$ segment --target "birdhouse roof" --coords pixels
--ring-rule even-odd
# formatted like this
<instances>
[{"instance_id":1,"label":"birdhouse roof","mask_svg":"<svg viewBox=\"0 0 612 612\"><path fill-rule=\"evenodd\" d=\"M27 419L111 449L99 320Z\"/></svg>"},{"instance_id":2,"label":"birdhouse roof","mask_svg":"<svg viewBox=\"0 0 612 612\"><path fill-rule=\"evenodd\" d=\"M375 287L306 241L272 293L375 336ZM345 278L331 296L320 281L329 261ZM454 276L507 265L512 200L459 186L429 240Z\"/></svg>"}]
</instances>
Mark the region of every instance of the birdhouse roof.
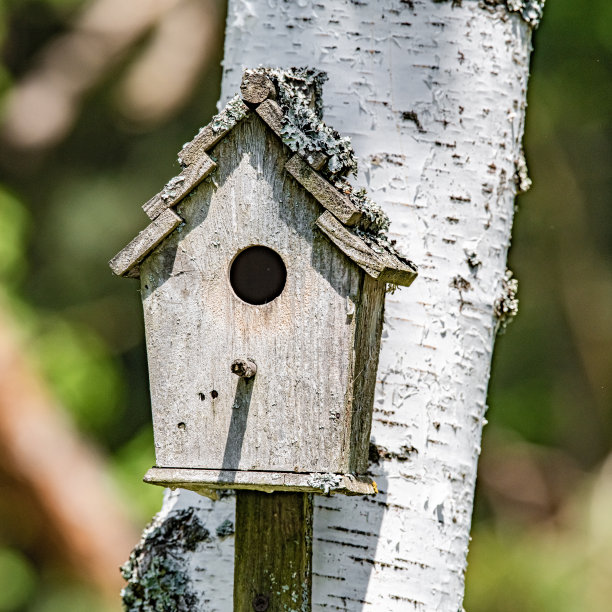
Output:
<instances>
[{"instance_id":1,"label":"birdhouse roof","mask_svg":"<svg viewBox=\"0 0 612 612\"><path fill-rule=\"evenodd\" d=\"M246 71L241 87L241 94L236 96L189 142L185 144L177 156L183 170L169 181L161 191L143 205L144 210L151 220L150 224L109 262L112 271L119 276L139 277L139 263L184 221L174 209L194 188L216 169L217 165L207 153L246 118L255 115L266 124L274 135L297 151L284 165L283 171L288 173L326 209L315 223L335 246L368 274L381 282L407 286L411 284L417 274L416 266L399 254L376 225L376 216L368 208L369 200L364 197L352 197L332 184L324 175L323 168L337 162L324 145L319 151L291 145L310 138L295 125L294 117L276 101L277 89L272 79L260 71ZM386 216L377 208L374 212L386 220Z\"/></svg>"}]
</instances>

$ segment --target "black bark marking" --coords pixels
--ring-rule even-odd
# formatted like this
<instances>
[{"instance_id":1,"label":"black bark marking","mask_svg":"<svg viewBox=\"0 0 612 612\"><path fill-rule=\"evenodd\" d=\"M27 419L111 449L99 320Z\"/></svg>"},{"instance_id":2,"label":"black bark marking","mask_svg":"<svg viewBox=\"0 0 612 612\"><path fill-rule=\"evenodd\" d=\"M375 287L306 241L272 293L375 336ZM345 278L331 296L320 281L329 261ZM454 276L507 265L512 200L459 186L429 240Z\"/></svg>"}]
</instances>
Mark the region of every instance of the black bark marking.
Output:
<instances>
[{"instance_id":1,"label":"black bark marking","mask_svg":"<svg viewBox=\"0 0 612 612\"><path fill-rule=\"evenodd\" d=\"M409 111L402 111L402 120L407 121L412 121L416 125L417 129L420 133L424 133L425 131L420 121L416 112L411 110Z\"/></svg>"}]
</instances>

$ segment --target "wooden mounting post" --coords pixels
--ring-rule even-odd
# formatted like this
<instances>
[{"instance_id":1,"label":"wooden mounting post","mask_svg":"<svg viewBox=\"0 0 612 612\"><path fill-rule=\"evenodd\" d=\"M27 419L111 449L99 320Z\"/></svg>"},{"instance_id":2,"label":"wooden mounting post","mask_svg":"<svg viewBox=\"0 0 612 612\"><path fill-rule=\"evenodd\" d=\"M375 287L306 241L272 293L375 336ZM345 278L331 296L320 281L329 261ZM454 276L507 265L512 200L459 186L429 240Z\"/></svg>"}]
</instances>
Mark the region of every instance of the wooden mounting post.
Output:
<instances>
[{"instance_id":1,"label":"wooden mounting post","mask_svg":"<svg viewBox=\"0 0 612 612\"><path fill-rule=\"evenodd\" d=\"M312 514L313 503L312 493L268 493L256 491L237 491L234 586L234 611L277 612L311 610Z\"/></svg>"}]
</instances>

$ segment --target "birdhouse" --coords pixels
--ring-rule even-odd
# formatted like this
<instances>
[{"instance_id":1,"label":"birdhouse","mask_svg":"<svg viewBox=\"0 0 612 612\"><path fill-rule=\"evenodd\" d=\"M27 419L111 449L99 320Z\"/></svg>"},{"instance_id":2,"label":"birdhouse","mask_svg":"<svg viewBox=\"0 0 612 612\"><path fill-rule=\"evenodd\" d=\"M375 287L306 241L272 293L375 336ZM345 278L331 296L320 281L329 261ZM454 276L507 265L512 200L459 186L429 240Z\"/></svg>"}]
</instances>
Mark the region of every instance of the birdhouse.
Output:
<instances>
[{"instance_id":1,"label":"birdhouse","mask_svg":"<svg viewBox=\"0 0 612 612\"><path fill-rule=\"evenodd\" d=\"M203 492L224 488L358 494L375 493L375 485L367 475L369 443L385 294L388 285L409 285L416 276L416 267L397 253L380 228L381 210L373 208L362 192L353 193L342 175L342 150L351 152L348 143L320 121L306 73L298 71L280 76L258 71L247 72L239 94L179 152L182 171L143 207L152 222L109 262L115 274L139 279L145 324L155 445L156 465L145 475L145 482Z\"/></svg>"}]
</instances>

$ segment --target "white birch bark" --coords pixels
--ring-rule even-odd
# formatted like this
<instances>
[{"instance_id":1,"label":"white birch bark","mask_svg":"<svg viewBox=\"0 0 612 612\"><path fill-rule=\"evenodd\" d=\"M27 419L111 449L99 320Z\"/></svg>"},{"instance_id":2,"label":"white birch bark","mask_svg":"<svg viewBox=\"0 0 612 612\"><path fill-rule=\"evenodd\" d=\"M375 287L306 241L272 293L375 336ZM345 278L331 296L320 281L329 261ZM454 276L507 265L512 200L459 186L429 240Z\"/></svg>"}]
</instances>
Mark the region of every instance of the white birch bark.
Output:
<instances>
[{"instance_id":1,"label":"white birch bark","mask_svg":"<svg viewBox=\"0 0 612 612\"><path fill-rule=\"evenodd\" d=\"M325 122L351 138L359 160L358 185L365 185L376 202L382 204L391 218L391 232L401 250L420 267L420 275L413 285L388 297L372 434L384 457L373 468L381 493L373 498L317 497L314 522L313 601L314 610L435 610L453 612L461 609L474 489L493 345L497 322L493 306L502 295L521 152L531 32L527 20L542 8L538 3L508 2L437 2L431 0L335 1L229 0L221 102L237 92L243 66L311 66L330 74L324 90ZM232 538L200 548L190 561L197 590L207 610L232 610ZM195 503L211 533L233 512L231 497L216 504L186 491L168 496L163 512Z\"/></svg>"}]
</instances>

